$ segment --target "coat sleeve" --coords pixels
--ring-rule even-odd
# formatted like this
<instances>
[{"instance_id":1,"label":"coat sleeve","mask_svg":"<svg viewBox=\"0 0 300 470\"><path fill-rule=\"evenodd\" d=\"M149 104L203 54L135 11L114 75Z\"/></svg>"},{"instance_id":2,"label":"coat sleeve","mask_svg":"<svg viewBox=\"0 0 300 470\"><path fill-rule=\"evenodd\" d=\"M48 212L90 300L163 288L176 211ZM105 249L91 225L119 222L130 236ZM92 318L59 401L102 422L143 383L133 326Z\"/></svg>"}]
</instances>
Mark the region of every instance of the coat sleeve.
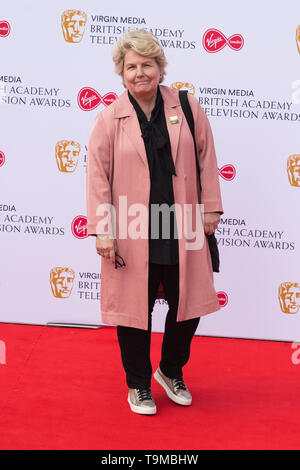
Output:
<instances>
[{"instance_id":1,"label":"coat sleeve","mask_svg":"<svg viewBox=\"0 0 300 470\"><path fill-rule=\"evenodd\" d=\"M113 143L110 138L106 123L102 112L97 116L88 141L87 162L86 189L87 219L87 235L105 234L112 235L114 234L112 213L113 209L112 205L111 186Z\"/></svg>"},{"instance_id":2,"label":"coat sleeve","mask_svg":"<svg viewBox=\"0 0 300 470\"><path fill-rule=\"evenodd\" d=\"M213 137L211 127L208 119L203 109L194 96L188 95L189 100L194 117L195 129L195 134L197 150L197 155L200 169L201 187L201 203L204 204L204 212L219 212L223 215L223 210L222 203L219 180L217 161Z\"/></svg>"}]
</instances>

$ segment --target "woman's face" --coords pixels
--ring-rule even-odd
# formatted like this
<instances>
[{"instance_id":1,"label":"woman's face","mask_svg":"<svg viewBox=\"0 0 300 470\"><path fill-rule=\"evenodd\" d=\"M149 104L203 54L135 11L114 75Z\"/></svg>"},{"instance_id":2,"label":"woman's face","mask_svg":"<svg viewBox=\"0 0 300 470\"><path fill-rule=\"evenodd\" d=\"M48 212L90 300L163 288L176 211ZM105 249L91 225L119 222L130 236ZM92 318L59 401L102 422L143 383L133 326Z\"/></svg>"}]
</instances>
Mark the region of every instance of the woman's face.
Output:
<instances>
[{"instance_id":1,"label":"woman's face","mask_svg":"<svg viewBox=\"0 0 300 470\"><path fill-rule=\"evenodd\" d=\"M134 51L130 51L125 54L124 61L123 79L126 87L134 98L149 99L154 95L157 89L160 79L161 70L155 59L146 57L139 54Z\"/></svg>"}]
</instances>

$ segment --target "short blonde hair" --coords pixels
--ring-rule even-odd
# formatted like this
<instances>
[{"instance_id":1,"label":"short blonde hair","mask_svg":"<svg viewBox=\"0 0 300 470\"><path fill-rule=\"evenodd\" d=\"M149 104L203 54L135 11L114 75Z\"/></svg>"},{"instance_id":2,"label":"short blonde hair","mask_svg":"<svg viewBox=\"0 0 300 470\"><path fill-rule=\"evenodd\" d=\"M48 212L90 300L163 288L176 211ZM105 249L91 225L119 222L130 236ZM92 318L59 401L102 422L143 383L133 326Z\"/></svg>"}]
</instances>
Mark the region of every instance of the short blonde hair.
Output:
<instances>
[{"instance_id":1,"label":"short blonde hair","mask_svg":"<svg viewBox=\"0 0 300 470\"><path fill-rule=\"evenodd\" d=\"M151 33L144 29L136 29L124 33L122 37L115 44L113 48L113 60L115 64L115 72L123 77L124 63L125 54L132 50L143 56L154 58L161 70L161 77L159 83L162 82L166 73L165 69L167 62L164 51L157 38ZM125 86L124 79L122 84Z\"/></svg>"}]
</instances>

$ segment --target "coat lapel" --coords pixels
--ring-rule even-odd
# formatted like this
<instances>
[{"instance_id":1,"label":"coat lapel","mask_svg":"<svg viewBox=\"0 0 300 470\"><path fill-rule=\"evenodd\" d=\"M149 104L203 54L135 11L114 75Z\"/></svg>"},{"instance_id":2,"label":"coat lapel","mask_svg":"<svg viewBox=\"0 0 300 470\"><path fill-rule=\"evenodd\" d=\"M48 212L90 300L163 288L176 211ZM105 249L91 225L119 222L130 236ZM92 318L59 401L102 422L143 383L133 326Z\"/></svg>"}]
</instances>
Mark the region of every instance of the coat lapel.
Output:
<instances>
[{"instance_id":1,"label":"coat lapel","mask_svg":"<svg viewBox=\"0 0 300 470\"><path fill-rule=\"evenodd\" d=\"M180 108L173 107L169 107L165 105L165 113L167 125L168 130L170 139L172 156L173 157L174 165L175 167L176 161L177 153L180 133L182 121L182 113ZM172 118L176 117L175 116L178 118L178 122L174 123L173 124L171 118Z\"/></svg>"},{"instance_id":2,"label":"coat lapel","mask_svg":"<svg viewBox=\"0 0 300 470\"><path fill-rule=\"evenodd\" d=\"M125 133L148 169L148 162L144 142L141 136L141 131L138 119L135 111L132 105L129 100L128 95L127 89L120 97L117 104L114 115L115 118L122 119L121 125Z\"/></svg>"},{"instance_id":3,"label":"coat lapel","mask_svg":"<svg viewBox=\"0 0 300 470\"><path fill-rule=\"evenodd\" d=\"M135 110L133 108L133 113L122 121L123 129L127 136L147 167L148 169L148 163L147 156L145 148L144 141L141 135L141 131L140 126Z\"/></svg>"},{"instance_id":4,"label":"coat lapel","mask_svg":"<svg viewBox=\"0 0 300 470\"><path fill-rule=\"evenodd\" d=\"M171 146L171 150L175 168L177 154L181 127L182 123L183 115L178 94L172 90L168 87L164 86L160 86L162 97L164 102L166 121L170 139ZM171 118L175 117L179 118L177 123L172 123Z\"/></svg>"}]
</instances>

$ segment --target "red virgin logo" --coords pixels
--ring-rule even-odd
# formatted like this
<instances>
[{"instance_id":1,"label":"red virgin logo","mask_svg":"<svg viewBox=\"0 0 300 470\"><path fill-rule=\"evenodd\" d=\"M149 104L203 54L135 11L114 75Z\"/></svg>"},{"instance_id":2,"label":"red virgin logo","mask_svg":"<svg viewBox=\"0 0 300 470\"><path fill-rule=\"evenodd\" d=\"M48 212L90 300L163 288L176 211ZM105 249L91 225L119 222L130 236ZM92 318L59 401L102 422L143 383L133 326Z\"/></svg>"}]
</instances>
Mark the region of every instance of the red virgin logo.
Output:
<instances>
[{"instance_id":1,"label":"red virgin logo","mask_svg":"<svg viewBox=\"0 0 300 470\"><path fill-rule=\"evenodd\" d=\"M73 219L71 227L72 234L78 239L82 239L87 237L87 217L82 215L79 215Z\"/></svg>"},{"instance_id":2,"label":"red virgin logo","mask_svg":"<svg viewBox=\"0 0 300 470\"><path fill-rule=\"evenodd\" d=\"M241 50L244 44L244 40L241 34L235 34L231 36L227 39L225 35L220 31L214 28L210 28L204 33L202 41L204 49L208 52L211 53L219 52L221 50L227 45L232 49L236 51Z\"/></svg>"},{"instance_id":3,"label":"red virgin logo","mask_svg":"<svg viewBox=\"0 0 300 470\"><path fill-rule=\"evenodd\" d=\"M1 150L0 153L0 167L4 165L5 160L5 156L3 152Z\"/></svg>"},{"instance_id":4,"label":"red virgin logo","mask_svg":"<svg viewBox=\"0 0 300 470\"><path fill-rule=\"evenodd\" d=\"M228 181L232 181L235 178L236 174L236 170L234 166L230 164L227 164L218 169L218 172L220 176L224 179Z\"/></svg>"},{"instance_id":5,"label":"red virgin logo","mask_svg":"<svg viewBox=\"0 0 300 470\"><path fill-rule=\"evenodd\" d=\"M9 35L10 31L10 25L7 21L3 20L0 20L0 37L7 37Z\"/></svg>"},{"instance_id":6,"label":"red virgin logo","mask_svg":"<svg viewBox=\"0 0 300 470\"><path fill-rule=\"evenodd\" d=\"M217 292L217 295L219 302L220 307L225 307L228 303L228 295L223 291L219 291L221 292Z\"/></svg>"},{"instance_id":7,"label":"red virgin logo","mask_svg":"<svg viewBox=\"0 0 300 470\"><path fill-rule=\"evenodd\" d=\"M83 87L79 92L77 97L77 101L80 108L84 111L89 111L93 110L98 107L101 103L106 107L110 105L114 101L118 98L115 92L109 92L102 96L94 89L89 87Z\"/></svg>"}]
</instances>

